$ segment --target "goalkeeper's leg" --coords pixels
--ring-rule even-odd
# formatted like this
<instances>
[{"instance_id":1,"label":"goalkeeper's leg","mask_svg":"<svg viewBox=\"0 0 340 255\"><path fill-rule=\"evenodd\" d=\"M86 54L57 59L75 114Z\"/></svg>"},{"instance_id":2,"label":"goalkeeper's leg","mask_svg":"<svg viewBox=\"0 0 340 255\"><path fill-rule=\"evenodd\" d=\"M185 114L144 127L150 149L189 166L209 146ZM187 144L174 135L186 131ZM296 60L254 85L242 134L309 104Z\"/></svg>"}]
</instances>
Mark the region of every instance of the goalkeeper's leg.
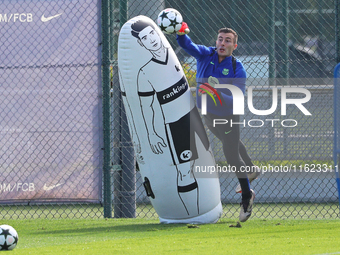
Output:
<instances>
[{"instance_id":1,"label":"goalkeeper's leg","mask_svg":"<svg viewBox=\"0 0 340 255\"><path fill-rule=\"evenodd\" d=\"M239 152L243 161L244 161L246 166L247 166L247 170L249 170L247 173L249 181L249 183L251 183L260 176L261 172L260 168L259 167L254 165L248 153L247 152L246 148L242 141L240 139L239 146ZM239 183L235 189L236 193L241 193L242 191L241 185Z\"/></svg>"}]
</instances>

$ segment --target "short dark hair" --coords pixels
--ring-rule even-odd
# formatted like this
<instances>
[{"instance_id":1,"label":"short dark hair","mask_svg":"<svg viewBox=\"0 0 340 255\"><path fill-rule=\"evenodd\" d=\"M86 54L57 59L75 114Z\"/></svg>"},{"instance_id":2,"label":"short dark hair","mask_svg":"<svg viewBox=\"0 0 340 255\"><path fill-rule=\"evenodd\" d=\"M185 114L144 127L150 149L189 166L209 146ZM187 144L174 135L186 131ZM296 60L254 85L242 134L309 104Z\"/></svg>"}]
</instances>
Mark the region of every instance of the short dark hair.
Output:
<instances>
[{"instance_id":1,"label":"short dark hair","mask_svg":"<svg viewBox=\"0 0 340 255\"><path fill-rule=\"evenodd\" d=\"M154 30L155 28L151 22L150 23L142 20L138 20L132 24L131 27L132 31L131 32L132 36L136 37L136 38L140 39L139 34L142 30L148 26L151 26Z\"/></svg>"},{"instance_id":2,"label":"short dark hair","mask_svg":"<svg viewBox=\"0 0 340 255\"><path fill-rule=\"evenodd\" d=\"M218 31L218 33L232 33L234 36L235 37L234 42L236 44L238 40L238 36L236 32L237 31L232 30L234 29L228 28L224 27L226 28L220 28Z\"/></svg>"}]
</instances>

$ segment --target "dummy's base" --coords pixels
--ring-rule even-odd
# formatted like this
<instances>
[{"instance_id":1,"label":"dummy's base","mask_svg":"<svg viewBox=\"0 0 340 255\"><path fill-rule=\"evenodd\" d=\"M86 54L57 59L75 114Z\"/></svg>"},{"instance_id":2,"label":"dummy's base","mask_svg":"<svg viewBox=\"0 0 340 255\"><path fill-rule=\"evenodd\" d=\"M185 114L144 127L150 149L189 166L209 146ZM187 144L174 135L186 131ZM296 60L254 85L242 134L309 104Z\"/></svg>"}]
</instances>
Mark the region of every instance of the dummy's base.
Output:
<instances>
[{"instance_id":1,"label":"dummy's base","mask_svg":"<svg viewBox=\"0 0 340 255\"><path fill-rule=\"evenodd\" d=\"M208 212L202 215L197 216L192 218L182 219L166 219L159 217L160 221L160 223L169 224L181 224L179 223L188 224L202 224L215 223L218 221L222 214L223 210L221 202L215 207L215 208Z\"/></svg>"}]
</instances>

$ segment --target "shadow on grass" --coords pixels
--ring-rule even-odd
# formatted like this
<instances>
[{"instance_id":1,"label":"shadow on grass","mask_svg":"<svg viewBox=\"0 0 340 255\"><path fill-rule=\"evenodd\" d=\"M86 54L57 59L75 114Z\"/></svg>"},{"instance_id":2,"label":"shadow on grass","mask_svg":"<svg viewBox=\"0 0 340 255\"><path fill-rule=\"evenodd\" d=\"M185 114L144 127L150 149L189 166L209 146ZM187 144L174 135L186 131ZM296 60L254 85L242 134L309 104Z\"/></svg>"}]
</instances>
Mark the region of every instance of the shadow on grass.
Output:
<instances>
[{"instance_id":1,"label":"shadow on grass","mask_svg":"<svg viewBox=\"0 0 340 255\"><path fill-rule=\"evenodd\" d=\"M187 228L187 224L168 224L152 223L142 224L144 223L138 224L129 224L122 222L119 225L115 223L111 226L98 226L96 227L75 225L74 228L65 227L65 229L61 229L50 231L47 229L51 227L46 227L46 229L42 228L38 229L40 233L48 234L52 235L56 234L57 235L81 235L90 233L119 232L129 232L134 233L138 232L139 233L153 231L162 231L171 230L175 228Z\"/></svg>"}]
</instances>

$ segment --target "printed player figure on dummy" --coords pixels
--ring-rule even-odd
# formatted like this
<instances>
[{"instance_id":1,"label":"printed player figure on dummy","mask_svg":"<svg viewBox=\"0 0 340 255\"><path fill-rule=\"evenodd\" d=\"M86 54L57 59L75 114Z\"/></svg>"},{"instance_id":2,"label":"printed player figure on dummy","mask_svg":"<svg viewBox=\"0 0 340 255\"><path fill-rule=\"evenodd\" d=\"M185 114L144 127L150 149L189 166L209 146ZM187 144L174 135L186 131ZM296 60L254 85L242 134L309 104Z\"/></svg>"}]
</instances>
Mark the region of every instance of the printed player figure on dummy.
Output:
<instances>
[{"instance_id":1,"label":"printed player figure on dummy","mask_svg":"<svg viewBox=\"0 0 340 255\"><path fill-rule=\"evenodd\" d=\"M209 148L209 142L203 125L190 125L190 119L195 115L199 117L199 113L194 103L188 104L188 100L190 100L190 90L183 74L182 68L178 60L173 58L168 58L170 49L164 46L160 37L155 29L153 24L142 20L139 20L131 25L131 34L137 38L138 43L152 54L152 59L140 68L137 79L137 86L141 109L147 131L148 139L151 149L154 154L163 154L163 148L167 146L164 139L157 134L154 127L154 107L161 107L161 111L163 115L166 134L166 139L169 145L173 163L176 167L177 171L177 188L179 196L188 214L195 214L199 213L198 184L193 171L194 162L198 157L198 153L196 149L196 134L204 145L207 151ZM186 205L190 201L197 201L197 206L192 213ZM179 110L178 105L189 105Z\"/></svg>"}]
</instances>

